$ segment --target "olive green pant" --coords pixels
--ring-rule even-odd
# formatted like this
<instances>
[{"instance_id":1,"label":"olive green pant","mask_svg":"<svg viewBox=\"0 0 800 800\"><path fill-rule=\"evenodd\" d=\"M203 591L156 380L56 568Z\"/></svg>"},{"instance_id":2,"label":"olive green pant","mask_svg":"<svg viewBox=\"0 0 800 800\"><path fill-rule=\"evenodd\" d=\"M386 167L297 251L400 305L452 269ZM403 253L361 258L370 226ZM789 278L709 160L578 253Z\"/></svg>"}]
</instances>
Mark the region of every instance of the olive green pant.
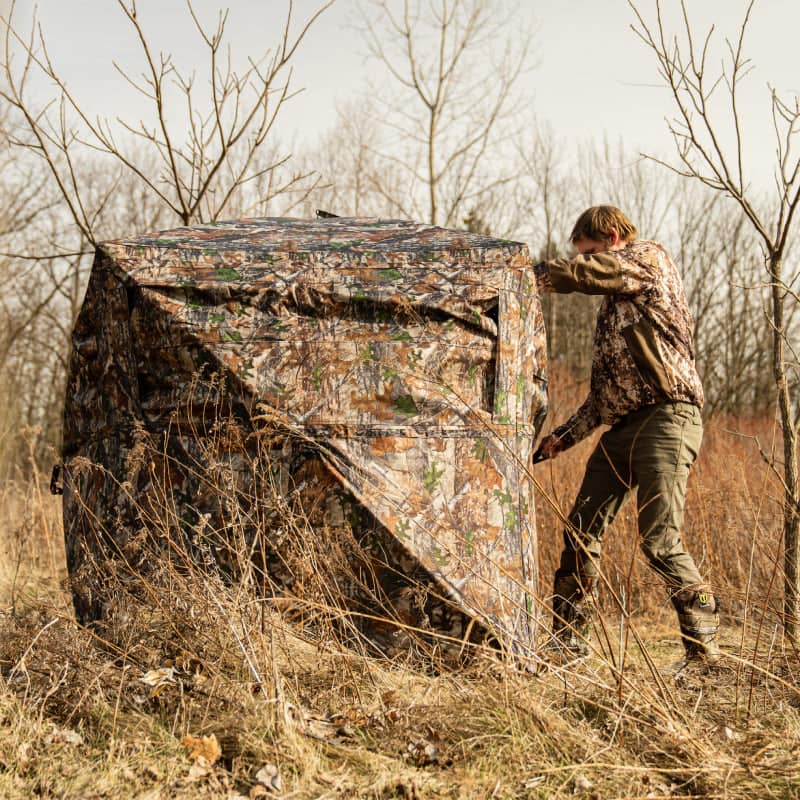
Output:
<instances>
[{"instance_id":1,"label":"olive green pant","mask_svg":"<svg viewBox=\"0 0 800 800\"><path fill-rule=\"evenodd\" d=\"M638 525L642 549L650 564L663 578L670 590L701 584L702 580L692 556L685 550L681 536L687 484L690 468L698 453L702 438L702 422L699 409L694 405L678 402L668 402L644 408L631 413L603 434L588 462L582 484L564 532L564 547L557 576L574 576L580 584L591 585L598 574L603 533L632 493L637 493Z\"/></svg>"}]
</instances>

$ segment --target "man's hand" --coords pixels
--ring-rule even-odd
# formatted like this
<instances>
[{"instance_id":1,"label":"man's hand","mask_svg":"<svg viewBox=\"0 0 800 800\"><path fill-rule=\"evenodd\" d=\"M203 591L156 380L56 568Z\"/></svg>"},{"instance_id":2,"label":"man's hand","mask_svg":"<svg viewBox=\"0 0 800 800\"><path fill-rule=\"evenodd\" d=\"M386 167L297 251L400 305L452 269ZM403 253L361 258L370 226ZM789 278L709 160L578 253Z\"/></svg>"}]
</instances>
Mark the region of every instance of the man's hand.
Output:
<instances>
[{"instance_id":1,"label":"man's hand","mask_svg":"<svg viewBox=\"0 0 800 800\"><path fill-rule=\"evenodd\" d=\"M533 463L537 463L543 461L554 458L558 454L566 449L566 443L562 438L553 434L550 434L542 439L537 449L534 453L532 459Z\"/></svg>"}]
</instances>

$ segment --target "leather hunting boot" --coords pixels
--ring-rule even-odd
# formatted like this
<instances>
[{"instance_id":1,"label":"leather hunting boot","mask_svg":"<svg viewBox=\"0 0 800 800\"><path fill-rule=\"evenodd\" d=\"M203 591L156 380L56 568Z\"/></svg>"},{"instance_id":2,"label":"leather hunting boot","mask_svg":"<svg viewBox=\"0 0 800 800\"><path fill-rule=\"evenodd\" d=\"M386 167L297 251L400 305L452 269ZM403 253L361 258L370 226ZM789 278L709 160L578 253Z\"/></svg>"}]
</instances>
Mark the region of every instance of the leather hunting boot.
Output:
<instances>
[{"instance_id":1,"label":"leather hunting boot","mask_svg":"<svg viewBox=\"0 0 800 800\"><path fill-rule=\"evenodd\" d=\"M681 634L687 661L700 661L710 664L716 663L721 656L716 639L719 627L718 601L706 587L685 587L674 592L671 599L678 615Z\"/></svg>"},{"instance_id":2,"label":"leather hunting boot","mask_svg":"<svg viewBox=\"0 0 800 800\"><path fill-rule=\"evenodd\" d=\"M586 577L581 581L573 574L559 571L555 575L553 594L553 630L554 644L567 654L576 657L582 657L589 654L589 637L594 605L594 596L592 591L594 580Z\"/></svg>"}]
</instances>

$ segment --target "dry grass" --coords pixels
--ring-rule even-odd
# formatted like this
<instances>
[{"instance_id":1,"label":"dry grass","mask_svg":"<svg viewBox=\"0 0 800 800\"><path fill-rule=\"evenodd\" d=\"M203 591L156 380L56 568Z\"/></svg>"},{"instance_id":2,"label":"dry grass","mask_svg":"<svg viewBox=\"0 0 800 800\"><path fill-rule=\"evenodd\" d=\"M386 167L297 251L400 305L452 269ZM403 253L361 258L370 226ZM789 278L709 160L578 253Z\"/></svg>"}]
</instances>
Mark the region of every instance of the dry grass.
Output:
<instances>
[{"instance_id":1,"label":"dry grass","mask_svg":"<svg viewBox=\"0 0 800 800\"><path fill-rule=\"evenodd\" d=\"M63 611L68 605L68 598L61 588L67 576L62 528L60 499L50 494L44 477L34 470L30 478L23 480L9 480L0 485L0 607L12 614L29 606L53 605Z\"/></svg>"},{"instance_id":2,"label":"dry grass","mask_svg":"<svg viewBox=\"0 0 800 800\"><path fill-rule=\"evenodd\" d=\"M606 592L594 656L566 668L535 662L526 670L490 650L475 647L467 663L456 669L414 654L381 660L345 647L317 623L305 626L279 605L258 599L246 584L225 582L194 569L173 574L170 594L132 597L125 636L81 629L67 612L53 575L63 576L57 503L41 492L37 481L4 487L4 545L14 557L5 563L5 591L0 626L0 797L8 798L224 798L270 796L290 798L713 798L800 798L800 664L776 629L778 534L771 479L749 439L725 432L741 421L712 424L692 483L687 528L691 545L726 601L722 666L674 674L667 668L681 656L677 634L661 590L639 560L629 512L616 524L607 546L608 586L626 588L625 615ZM537 472L550 497L568 507L585 453L579 452ZM550 573L560 539L558 517L550 510L541 517L543 574ZM205 736L205 755L198 757L197 743Z\"/></svg>"},{"instance_id":3,"label":"dry grass","mask_svg":"<svg viewBox=\"0 0 800 800\"><path fill-rule=\"evenodd\" d=\"M304 798L565 798L580 794L589 797L796 797L800 786L797 674L776 658L755 676L733 663L713 672L679 677L653 672L633 648L623 672L598 656L571 668L527 674L485 652L465 669L437 674L413 664L372 660L298 638L272 613L264 635L251 623L248 653L259 679L240 656L235 628L221 615L204 619L215 630L216 647L198 641L199 654L165 647L157 636L122 655L62 619L52 623L3 619L4 674L0 707L4 723L0 737L0 795L4 797L140 797L161 798L255 796L256 776L266 763L276 766L282 782L278 796ZM212 764L192 763L181 743L186 734L216 737L222 755ZM659 628L645 625L650 657L666 664L679 655L674 641L658 639ZM171 678L157 692L141 680L154 668Z\"/></svg>"}]
</instances>

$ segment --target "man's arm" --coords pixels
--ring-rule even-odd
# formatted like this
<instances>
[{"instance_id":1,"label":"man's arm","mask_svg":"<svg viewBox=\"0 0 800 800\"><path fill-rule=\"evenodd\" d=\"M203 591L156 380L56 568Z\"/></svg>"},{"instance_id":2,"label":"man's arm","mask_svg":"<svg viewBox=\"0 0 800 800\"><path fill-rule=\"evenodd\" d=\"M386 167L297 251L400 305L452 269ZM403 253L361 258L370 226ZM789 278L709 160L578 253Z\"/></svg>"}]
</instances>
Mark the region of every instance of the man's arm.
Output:
<instances>
[{"instance_id":1,"label":"man's arm","mask_svg":"<svg viewBox=\"0 0 800 800\"><path fill-rule=\"evenodd\" d=\"M569 293L576 292L593 295L620 294L638 294L655 284L659 269L657 262L652 264L634 258L625 254L625 250L587 255L580 255L573 258L562 258L541 262L533 267L539 292Z\"/></svg>"},{"instance_id":2,"label":"man's arm","mask_svg":"<svg viewBox=\"0 0 800 800\"><path fill-rule=\"evenodd\" d=\"M550 434L542 440L534 456L534 462L548 459L570 448L586 437L601 424L600 416L596 408L593 396L589 395L579 409L566 421L559 426Z\"/></svg>"}]
</instances>

